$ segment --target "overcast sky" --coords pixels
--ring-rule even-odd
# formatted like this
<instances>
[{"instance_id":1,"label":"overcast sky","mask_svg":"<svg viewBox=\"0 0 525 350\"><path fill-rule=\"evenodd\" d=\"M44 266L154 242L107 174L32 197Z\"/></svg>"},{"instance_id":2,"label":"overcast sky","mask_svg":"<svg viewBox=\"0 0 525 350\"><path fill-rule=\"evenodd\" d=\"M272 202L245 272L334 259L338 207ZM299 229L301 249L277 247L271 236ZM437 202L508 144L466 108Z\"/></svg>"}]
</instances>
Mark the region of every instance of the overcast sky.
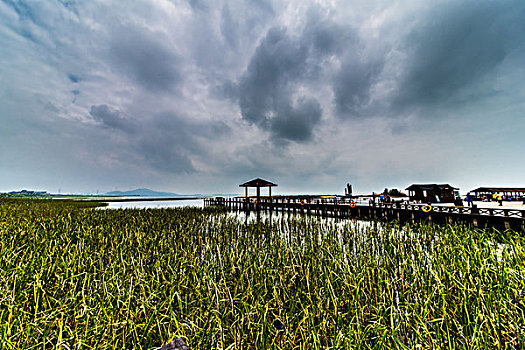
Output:
<instances>
[{"instance_id":1,"label":"overcast sky","mask_svg":"<svg viewBox=\"0 0 525 350\"><path fill-rule=\"evenodd\" d=\"M525 186L525 0L422 1L414 0L279 1L133 0L50 0L34 1L0 0L0 191L28 189L67 193L93 193L142 187L180 193L239 192L238 184L259 176L277 183L276 193L342 193L348 181L358 193L408 187L412 183L449 183L465 192L480 185Z\"/></svg>"}]
</instances>

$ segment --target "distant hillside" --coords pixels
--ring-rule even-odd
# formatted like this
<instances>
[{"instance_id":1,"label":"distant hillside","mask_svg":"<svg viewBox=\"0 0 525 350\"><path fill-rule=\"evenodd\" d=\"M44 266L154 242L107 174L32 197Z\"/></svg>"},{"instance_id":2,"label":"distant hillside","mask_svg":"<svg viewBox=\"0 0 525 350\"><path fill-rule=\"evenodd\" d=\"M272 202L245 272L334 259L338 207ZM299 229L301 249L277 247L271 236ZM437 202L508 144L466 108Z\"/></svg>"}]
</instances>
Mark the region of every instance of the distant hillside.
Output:
<instances>
[{"instance_id":1,"label":"distant hillside","mask_svg":"<svg viewBox=\"0 0 525 350\"><path fill-rule=\"evenodd\" d=\"M167 192L159 192L155 191L145 188L140 188L142 189L138 189L127 191L114 191L108 192L104 195L113 196L128 196L161 197L167 197L182 196L180 195L175 193Z\"/></svg>"}]
</instances>

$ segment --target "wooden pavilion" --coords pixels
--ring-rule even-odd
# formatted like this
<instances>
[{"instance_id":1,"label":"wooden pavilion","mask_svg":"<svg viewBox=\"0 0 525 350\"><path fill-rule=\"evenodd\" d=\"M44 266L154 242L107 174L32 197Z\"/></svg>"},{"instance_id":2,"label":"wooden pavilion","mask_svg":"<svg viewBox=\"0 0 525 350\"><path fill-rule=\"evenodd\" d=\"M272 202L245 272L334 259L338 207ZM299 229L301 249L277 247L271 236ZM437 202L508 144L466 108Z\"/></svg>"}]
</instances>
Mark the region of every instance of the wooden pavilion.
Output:
<instances>
[{"instance_id":1,"label":"wooden pavilion","mask_svg":"<svg viewBox=\"0 0 525 350\"><path fill-rule=\"evenodd\" d=\"M269 194L267 195L271 198L272 194L271 193L271 188L277 186L279 186L278 185L269 181L259 178L257 178L239 185L239 187L244 187L245 189L245 196L246 202L248 199L248 192L249 194L248 188L253 187L257 188L256 189L257 203L260 203L261 191L260 192L261 187L268 187Z\"/></svg>"}]
</instances>

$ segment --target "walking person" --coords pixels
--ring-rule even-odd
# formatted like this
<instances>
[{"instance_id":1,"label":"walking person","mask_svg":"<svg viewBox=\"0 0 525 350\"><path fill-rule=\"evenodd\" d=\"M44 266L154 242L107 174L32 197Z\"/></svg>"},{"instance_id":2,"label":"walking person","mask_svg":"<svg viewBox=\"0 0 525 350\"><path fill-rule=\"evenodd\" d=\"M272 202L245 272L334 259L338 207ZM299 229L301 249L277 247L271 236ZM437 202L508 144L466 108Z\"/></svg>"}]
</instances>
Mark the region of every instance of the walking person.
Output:
<instances>
[{"instance_id":1,"label":"walking person","mask_svg":"<svg viewBox=\"0 0 525 350\"><path fill-rule=\"evenodd\" d=\"M498 195L497 198L497 200L499 204L499 206L502 206L503 197L500 195Z\"/></svg>"}]
</instances>

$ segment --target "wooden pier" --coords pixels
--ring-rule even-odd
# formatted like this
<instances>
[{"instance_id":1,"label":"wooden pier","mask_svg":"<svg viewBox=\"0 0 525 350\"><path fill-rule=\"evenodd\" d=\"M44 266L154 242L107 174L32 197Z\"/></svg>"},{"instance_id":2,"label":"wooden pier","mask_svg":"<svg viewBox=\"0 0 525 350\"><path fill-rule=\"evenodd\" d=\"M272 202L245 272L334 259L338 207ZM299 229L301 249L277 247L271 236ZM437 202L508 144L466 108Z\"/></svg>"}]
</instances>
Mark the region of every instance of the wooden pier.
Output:
<instances>
[{"instance_id":1,"label":"wooden pier","mask_svg":"<svg viewBox=\"0 0 525 350\"><path fill-rule=\"evenodd\" d=\"M373 203L345 198L322 198L311 196L277 196L275 197L259 197L259 200L244 197L226 198L219 197L204 199L204 206L224 206L231 210L244 211L272 211L285 213L306 214L340 218L375 219L396 220L403 222L427 221L432 223L443 224L458 222L464 222L478 228L493 227L500 230L511 229L518 231L523 230L525 222L525 210L505 208L487 208L452 206L430 206L423 204L414 204L405 202L383 203Z\"/></svg>"}]
</instances>

